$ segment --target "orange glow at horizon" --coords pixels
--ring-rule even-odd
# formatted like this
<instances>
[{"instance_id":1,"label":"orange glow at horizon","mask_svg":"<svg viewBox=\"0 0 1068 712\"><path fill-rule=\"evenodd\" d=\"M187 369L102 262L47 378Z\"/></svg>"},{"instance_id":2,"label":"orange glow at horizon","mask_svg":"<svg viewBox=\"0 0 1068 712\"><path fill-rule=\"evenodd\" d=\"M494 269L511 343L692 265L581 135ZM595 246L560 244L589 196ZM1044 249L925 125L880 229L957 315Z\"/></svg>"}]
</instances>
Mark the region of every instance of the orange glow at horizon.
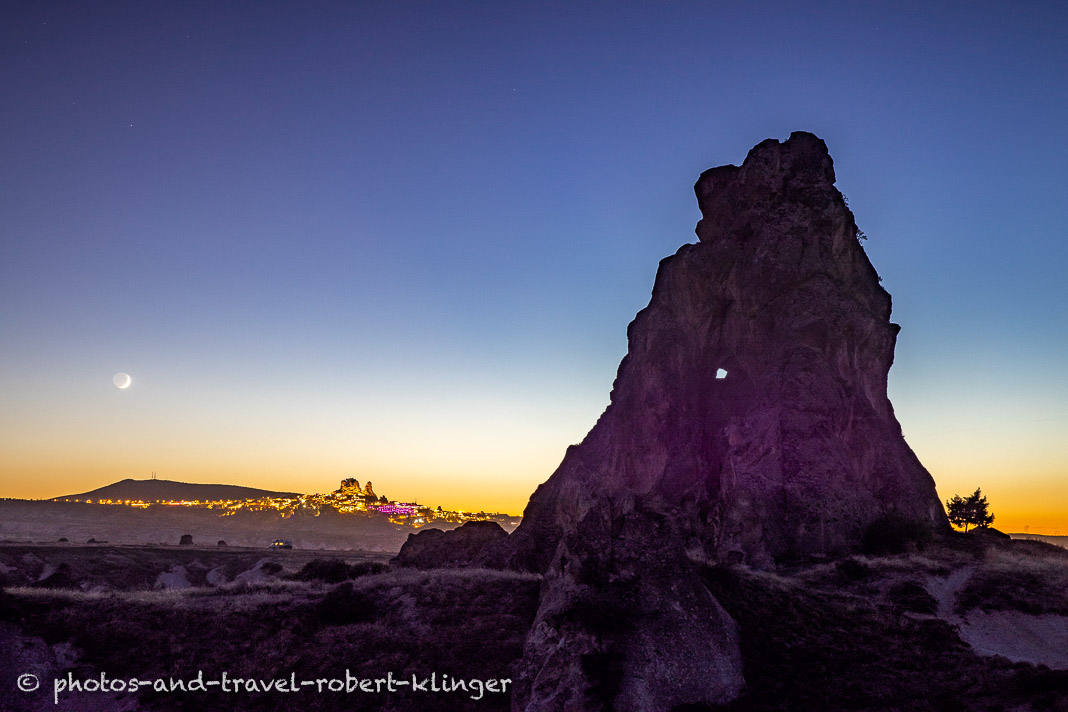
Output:
<instances>
[{"instance_id":1,"label":"orange glow at horizon","mask_svg":"<svg viewBox=\"0 0 1068 712\"><path fill-rule=\"evenodd\" d=\"M481 511L521 515L530 495L540 482L535 483L527 490L520 485L509 488L502 478L464 479L456 472L431 476L407 472L396 468L375 469L359 467L339 471L333 476L321 474L294 476L293 471L266 472L261 469L249 470L221 467L187 467L171 470L138 468L84 467L58 468L40 466L13 468L6 464L0 470L0 479L5 483L0 498L29 499L45 499L94 490L124 479L148 480L154 471L158 479L200 484L226 484L305 494L326 493L336 490L343 478L354 477L364 483L373 481L375 491L397 501L412 502L448 510Z\"/></svg>"},{"instance_id":2,"label":"orange glow at horizon","mask_svg":"<svg viewBox=\"0 0 1068 712\"><path fill-rule=\"evenodd\" d=\"M135 390L119 391L110 385L73 403L61 392L22 411L0 413L0 497L43 499L87 491L127 478L147 479L154 470L160 479L197 483L218 483L311 494L332 492L347 477L374 482L376 491L392 499L452 510L522 513L533 491L556 470L568 445L581 440L603 410L604 401L589 397L598 384L587 385L582 406L574 406L558 392L533 393L459 384L430 401L419 389L364 394L356 407L348 395L328 391L211 393L153 389L155 383L146 376ZM1007 398L990 405L941 399L936 407L907 396L894 398L909 443L935 480L941 501L982 488L996 517L994 526L1004 532L1068 533L1068 444L1062 436L1056 401L1047 406L1050 414L1013 411ZM974 427L985 421L1000 424L992 427Z\"/></svg>"},{"instance_id":3,"label":"orange glow at horizon","mask_svg":"<svg viewBox=\"0 0 1068 712\"><path fill-rule=\"evenodd\" d=\"M1068 469L1063 462L1049 462L1023 457L983 458L966 457L961 452L947 451L926 457L925 464L935 479L940 498L943 503L955 494L966 496L980 488L988 501L990 513L995 515L994 528L1005 532L1053 535L1060 534L1068 535Z\"/></svg>"},{"instance_id":4,"label":"orange glow at horizon","mask_svg":"<svg viewBox=\"0 0 1068 712\"><path fill-rule=\"evenodd\" d=\"M375 461L360 465L321 462L321 469L282 464L271 470L225 458L211 464L201 461L174 462L167 468L146 462L112 461L92 466L81 463L30 464L6 458L0 469L0 479L5 485L0 497L27 499L43 499L92 490L126 478L148 479L154 470L160 479L197 483L233 484L269 490L320 493L332 492L343 478L354 477L362 482L373 481L376 491L398 501L416 501L423 505L453 510L498 512L521 515L534 489L552 474L559 462L549 458L526 458L527 466L500 477L492 466L480 471L468 468L450 467L432 471L413 463ZM996 517L993 527L1006 532L1068 536L1068 494L1063 484L1068 478L1068 473L1054 465L1031 469L1029 477L1012 480L997 476L1001 469L996 461L984 467L952 465L930 456L926 467L934 474L941 502L956 494L967 495L980 486Z\"/></svg>"},{"instance_id":5,"label":"orange glow at horizon","mask_svg":"<svg viewBox=\"0 0 1068 712\"><path fill-rule=\"evenodd\" d=\"M304 493L328 493L347 477L374 482L376 490L392 499L455 510L521 514L532 491L555 470L568 444L581 439L604 405L574 404L552 394L529 396L456 384L454 392L440 391L432 401L417 389L365 393L356 405L350 396L329 390L313 391L211 393L171 389L165 393L146 376L138 390L93 392L74 405L61 397L38 400L33 409L0 414L0 497L44 499L95 489L126 478L148 479L153 471L159 479L196 483L218 483Z\"/></svg>"}]
</instances>

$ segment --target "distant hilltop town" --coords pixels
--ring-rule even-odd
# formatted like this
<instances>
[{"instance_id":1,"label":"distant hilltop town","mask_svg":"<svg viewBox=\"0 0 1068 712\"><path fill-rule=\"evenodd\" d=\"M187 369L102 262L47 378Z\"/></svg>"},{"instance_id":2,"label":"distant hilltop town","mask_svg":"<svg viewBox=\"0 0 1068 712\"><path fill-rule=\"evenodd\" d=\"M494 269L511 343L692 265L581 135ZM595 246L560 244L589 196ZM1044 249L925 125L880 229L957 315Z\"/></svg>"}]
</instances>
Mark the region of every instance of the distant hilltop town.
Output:
<instances>
[{"instance_id":1,"label":"distant hilltop town","mask_svg":"<svg viewBox=\"0 0 1068 712\"><path fill-rule=\"evenodd\" d=\"M399 502L375 493L371 480L362 486L356 478L348 478L341 481L339 488L328 494L304 494L268 491L224 485L202 485L161 480L125 480L86 493L56 497L53 501L125 506L137 508L162 507L187 507L220 511L220 516L237 516L243 513L275 511L283 518L340 515L387 518L390 522L420 527L433 522L463 523L469 521L493 520L510 527L517 526L520 516L484 511L447 510L422 505L415 502Z\"/></svg>"}]
</instances>

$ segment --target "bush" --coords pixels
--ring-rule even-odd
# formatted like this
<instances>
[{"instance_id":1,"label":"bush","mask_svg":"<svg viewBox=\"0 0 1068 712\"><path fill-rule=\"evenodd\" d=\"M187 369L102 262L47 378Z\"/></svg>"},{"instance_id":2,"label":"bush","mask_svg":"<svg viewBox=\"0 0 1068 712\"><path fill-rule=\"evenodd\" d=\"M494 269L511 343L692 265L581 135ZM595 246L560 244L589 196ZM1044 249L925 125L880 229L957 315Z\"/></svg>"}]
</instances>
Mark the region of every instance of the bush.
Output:
<instances>
[{"instance_id":1,"label":"bush","mask_svg":"<svg viewBox=\"0 0 1068 712\"><path fill-rule=\"evenodd\" d=\"M390 569L386 563L366 561L368 562L359 562L349 566L349 578L355 578L367 575L382 573Z\"/></svg>"},{"instance_id":2,"label":"bush","mask_svg":"<svg viewBox=\"0 0 1068 712\"><path fill-rule=\"evenodd\" d=\"M77 583L74 579L69 565L65 563L61 563L53 573L36 584L36 587L52 589L78 589Z\"/></svg>"},{"instance_id":3,"label":"bush","mask_svg":"<svg viewBox=\"0 0 1068 712\"><path fill-rule=\"evenodd\" d=\"M348 624L370 622L375 619L375 601L363 592L355 590L351 582L346 581L333 589L320 601L315 610L318 621L325 625L344 625Z\"/></svg>"},{"instance_id":4,"label":"bush","mask_svg":"<svg viewBox=\"0 0 1068 712\"><path fill-rule=\"evenodd\" d=\"M15 622L18 618L18 609L11 597L0 584L0 621L6 621Z\"/></svg>"},{"instance_id":5,"label":"bush","mask_svg":"<svg viewBox=\"0 0 1068 712\"><path fill-rule=\"evenodd\" d=\"M266 562L259 568L267 575L273 575L278 573L282 571L283 567L280 563L271 561L272 562Z\"/></svg>"},{"instance_id":6,"label":"bush","mask_svg":"<svg viewBox=\"0 0 1068 712\"><path fill-rule=\"evenodd\" d=\"M340 559L320 559L316 558L307 563L292 577L297 580L310 581L315 580L330 583L339 583L349 578L349 567Z\"/></svg>"},{"instance_id":7,"label":"bush","mask_svg":"<svg viewBox=\"0 0 1068 712\"><path fill-rule=\"evenodd\" d=\"M850 558L839 561L835 566L836 573L845 580L852 582L864 580L870 578L873 572L870 566L863 562L855 558Z\"/></svg>"},{"instance_id":8,"label":"bush","mask_svg":"<svg viewBox=\"0 0 1068 712\"><path fill-rule=\"evenodd\" d=\"M888 592L888 597L891 602L907 611L925 614L936 614L938 607L937 600L927 592L923 586L913 581L905 581L893 585Z\"/></svg>"},{"instance_id":9,"label":"bush","mask_svg":"<svg viewBox=\"0 0 1068 712\"><path fill-rule=\"evenodd\" d=\"M924 548L933 538L930 526L917 520L909 519L897 514L888 514L872 522L866 529L863 536L862 545L863 552L870 555L884 555L901 554Z\"/></svg>"},{"instance_id":10,"label":"bush","mask_svg":"<svg viewBox=\"0 0 1068 712\"><path fill-rule=\"evenodd\" d=\"M292 578L296 580L309 581L321 581L327 583L339 583L346 580L366 575L381 573L389 569L388 565L378 562L359 562L348 566L342 559L314 559L304 565Z\"/></svg>"}]
</instances>

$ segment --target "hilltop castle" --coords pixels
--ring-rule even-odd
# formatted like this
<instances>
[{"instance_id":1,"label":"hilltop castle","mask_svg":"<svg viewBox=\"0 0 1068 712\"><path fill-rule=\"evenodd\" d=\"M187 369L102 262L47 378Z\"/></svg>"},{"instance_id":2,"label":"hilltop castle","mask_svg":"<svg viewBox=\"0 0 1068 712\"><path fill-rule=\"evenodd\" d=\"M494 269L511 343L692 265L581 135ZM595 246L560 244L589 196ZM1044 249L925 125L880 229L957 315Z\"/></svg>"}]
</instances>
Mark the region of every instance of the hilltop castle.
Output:
<instances>
[{"instance_id":1,"label":"hilltop castle","mask_svg":"<svg viewBox=\"0 0 1068 712\"><path fill-rule=\"evenodd\" d=\"M361 488L360 482L354 478L347 478L341 481L339 489L334 492L335 494L362 497L378 500L378 497L373 490L372 481L367 481L366 486Z\"/></svg>"}]
</instances>

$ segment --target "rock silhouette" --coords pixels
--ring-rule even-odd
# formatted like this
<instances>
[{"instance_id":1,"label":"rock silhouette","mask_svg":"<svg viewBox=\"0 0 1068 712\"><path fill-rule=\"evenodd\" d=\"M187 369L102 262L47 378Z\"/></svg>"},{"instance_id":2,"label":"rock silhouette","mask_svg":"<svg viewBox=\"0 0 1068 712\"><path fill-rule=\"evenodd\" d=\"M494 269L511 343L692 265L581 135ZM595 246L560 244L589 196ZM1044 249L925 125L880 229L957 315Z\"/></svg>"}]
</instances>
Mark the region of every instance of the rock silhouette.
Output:
<instances>
[{"instance_id":1,"label":"rock silhouette","mask_svg":"<svg viewBox=\"0 0 1068 712\"><path fill-rule=\"evenodd\" d=\"M670 710L679 705L724 703L737 695L744 685L734 623L703 584L702 573L710 563L742 563L765 568L795 557L843 554L857 549L868 526L887 517L932 529L949 528L932 479L904 440L885 390L899 326L890 322L891 301L859 242L855 220L835 186L833 163L821 138L797 131L787 141L766 140L752 149L741 166L723 166L704 172L694 187L703 216L696 229L699 240L661 262L649 304L630 324L628 353L620 365L608 408L581 444L569 448L559 468L532 496L519 528L489 556L514 567L545 573L541 603L521 660L512 708L518 710Z\"/></svg>"},{"instance_id":2,"label":"rock silhouette","mask_svg":"<svg viewBox=\"0 0 1068 712\"><path fill-rule=\"evenodd\" d=\"M508 533L495 521L475 521L467 522L459 527L446 531L436 528L427 528L410 534L396 557L392 558L391 563L398 566L424 569L468 566L475 562L486 547L507 539Z\"/></svg>"}]
</instances>

